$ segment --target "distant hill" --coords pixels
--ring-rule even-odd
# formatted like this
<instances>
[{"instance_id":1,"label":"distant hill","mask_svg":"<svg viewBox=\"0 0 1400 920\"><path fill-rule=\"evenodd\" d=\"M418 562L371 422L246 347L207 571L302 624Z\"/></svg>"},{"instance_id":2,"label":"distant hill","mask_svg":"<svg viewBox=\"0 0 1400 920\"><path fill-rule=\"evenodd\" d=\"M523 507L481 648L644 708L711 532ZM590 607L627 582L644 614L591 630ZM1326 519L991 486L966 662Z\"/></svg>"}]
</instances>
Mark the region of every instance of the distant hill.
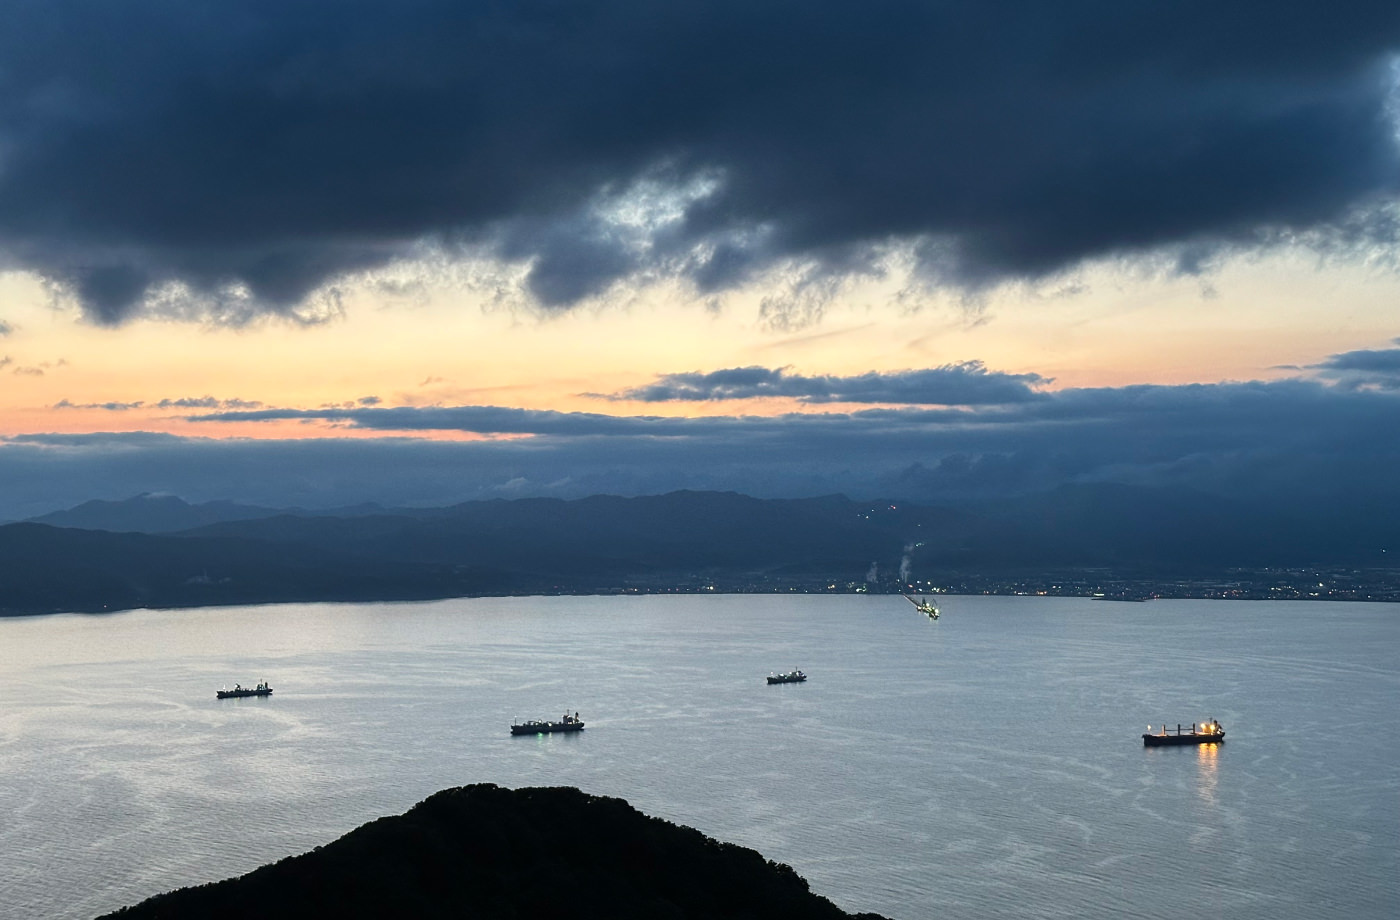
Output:
<instances>
[{"instance_id":1,"label":"distant hill","mask_svg":"<svg viewBox=\"0 0 1400 920\"><path fill-rule=\"evenodd\" d=\"M66 529L26 523L0 526L0 614L27 614L64 611L94 612L145 607L176 607L300 601L356 601L424 599L477 594L513 593L520 587L470 565L446 567L345 556L312 545L288 546L235 538L188 539L170 536Z\"/></svg>"},{"instance_id":2,"label":"distant hill","mask_svg":"<svg viewBox=\"0 0 1400 920\"><path fill-rule=\"evenodd\" d=\"M400 510L357 508L340 515L281 512L228 504L195 506L155 496L72 510L109 525L100 530L61 528L33 523L0 526L0 613L301 601L403 600L486 594L585 593L665 589L766 590L846 590L870 581L872 590L899 590L899 576L945 581L1100 568L1146 580L1228 572L1232 568L1342 566L1387 568L1400 541L1400 508L1375 506L1368 510L1259 506L1191 492L1101 484L1065 487L1044 494L956 508L855 501L842 496L770 501L731 493L685 491L645 497L596 496L580 500L532 499L471 502L438 509ZM179 520L203 520L241 514L173 532L130 532L136 524L163 530Z\"/></svg>"},{"instance_id":3,"label":"distant hill","mask_svg":"<svg viewBox=\"0 0 1400 920\"><path fill-rule=\"evenodd\" d=\"M570 502L547 499L472 503L434 511L345 517L279 516L219 523L170 535L67 529L31 523L0 526L0 613L93 611L146 606L186 606L290 601L419 599L480 594L583 593L722 580L724 585L761 585L774 578L862 580L873 560L897 567L907 531L921 526L888 507L879 512L839 497L793 501L763 501L729 493L682 493L634 499L599 497Z\"/></svg>"},{"instance_id":4,"label":"distant hill","mask_svg":"<svg viewBox=\"0 0 1400 920\"><path fill-rule=\"evenodd\" d=\"M396 917L492 920L660 920L884 920L873 914L851 915L810 891L807 883L788 866L770 861L754 850L714 840L693 829L641 814L621 799L587 795L574 788L526 788L513 791L485 783L438 792L401 816L381 818L309 853L285 859L239 878L175 891L107 915L114 920L169 918L288 920L320 916L349 920Z\"/></svg>"},{"instance_id":5,"label":"distant hill","mask_svg":"<svg viewBox=\"0 0 1400 920\"><path fill-rule=\"evenodd\" d=\"M158 533L178 532L221 522L263 518L283 514L296 514L305 516L326 515L344 517L385 513L385 509L375 503L326 511L306 511L299 509L275 509L224 501L190 504L175 496L146 493L128 499L117 501L92 500L72 508L29 519L31 523L47 524L58 527L119 532Z\"/></svg>"},{"instance_id":6,"label":"distant hill","mask_svg":"<svg viewBox=\"0 0 1400 920\"><path fill-rule=\"evenodd\" d=\"M897 568L904 555L923 576L951 569L1014 571L1060 566L1102 566L1181 571L1216 570L1239 566L1389 563L1384 548L1400 546L1400 508L1377 508L1359 523L1353 508L1333 514L1324 509L1252 504L1186 490L1153 489L1106 483L1065 486L1046 493L958 507L924 506L892 501L855 501L842 496L787 500L758 499L733 493L683 491L637 498L597 496L579 500L531 499L470 502L436 510L366 516L352 520L286 515L216 524L186 532L187 536L228 536L288 543L306 543L384 558L455 564L471 560L492 567L543 577L630 572L817 573L859 578L871 563Z\"/></svg>"},{"instance_id":7,"label":"distant hill","mask_svg":"<svg viewBox=\"0 0 1400 920\"><path fill-rule=\"evenodd\" d=\"M295 545L313 544L328 550L375 558L449 565L471 562L531 580L600 580L613 584L622 575L647 576L832 573L860 580L872 561L898 562L904 545L928 527L955 528L962 515L947 510L854 502L841 496L793 500L761 500L733 493L683 491L634 499L600 495L580 500L532 499L465 503L418 516L391 514L354 519L312 518L288 515L213 525L184 533L188 538L230 537Z\"/></svg>"}]
</instances>

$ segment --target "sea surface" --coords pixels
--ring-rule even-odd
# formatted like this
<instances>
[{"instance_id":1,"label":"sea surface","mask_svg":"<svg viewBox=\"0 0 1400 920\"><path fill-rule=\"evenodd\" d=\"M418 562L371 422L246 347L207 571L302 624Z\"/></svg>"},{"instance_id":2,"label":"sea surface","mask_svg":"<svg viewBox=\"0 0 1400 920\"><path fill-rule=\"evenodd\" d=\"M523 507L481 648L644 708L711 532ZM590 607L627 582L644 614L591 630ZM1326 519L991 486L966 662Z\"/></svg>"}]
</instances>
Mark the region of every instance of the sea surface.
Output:
<instances>
[{"instance_id":1,"label":"sea surface","mask_svg":"<svg viewBox=\"0 0 1400 920\"><path fill-rule=\"evenodd\" d=\"M401 812L438 789L470 783L578 786L786 862L845 910L879 912L897 920L1020 918L1395 918L1400 906L1400 605L1199 601L1104 602L1062 598L942 597L943 619L931 623L899 596L658 596L473 599L407 604L269 606L0 619L0 917L87 918L173 888L229 877L327 842L374 817ZM1219 746L1144 749L1146 727L1221 720L1229 739ZM509 723L578 711L588 728L578 735L511 737ZM216 689L268 680L273 698L216 701ZM766 674L798 667L811 675L805 684L767 686Z\"/></svg>"}]
</instances>

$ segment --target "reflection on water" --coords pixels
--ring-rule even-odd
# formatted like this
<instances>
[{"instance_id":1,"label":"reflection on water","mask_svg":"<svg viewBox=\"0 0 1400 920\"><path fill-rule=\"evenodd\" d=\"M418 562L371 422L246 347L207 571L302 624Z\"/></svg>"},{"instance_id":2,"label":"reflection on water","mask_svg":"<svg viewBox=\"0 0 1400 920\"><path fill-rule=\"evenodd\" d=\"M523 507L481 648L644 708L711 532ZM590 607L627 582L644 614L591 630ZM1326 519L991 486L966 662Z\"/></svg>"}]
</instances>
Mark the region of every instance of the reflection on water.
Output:
<instances>
[{"instance_id":1,"label":"reflection on water","mask_svg":"<svg viewBox=\"0 0 1400 920\"><path fill-rule=\"evenodd\" d=\"M1196 786L1196 794L1207 805L1215 807L1221 745L1216 743L1197 744L1198 779Z\"/></svg>"}]
</instances>

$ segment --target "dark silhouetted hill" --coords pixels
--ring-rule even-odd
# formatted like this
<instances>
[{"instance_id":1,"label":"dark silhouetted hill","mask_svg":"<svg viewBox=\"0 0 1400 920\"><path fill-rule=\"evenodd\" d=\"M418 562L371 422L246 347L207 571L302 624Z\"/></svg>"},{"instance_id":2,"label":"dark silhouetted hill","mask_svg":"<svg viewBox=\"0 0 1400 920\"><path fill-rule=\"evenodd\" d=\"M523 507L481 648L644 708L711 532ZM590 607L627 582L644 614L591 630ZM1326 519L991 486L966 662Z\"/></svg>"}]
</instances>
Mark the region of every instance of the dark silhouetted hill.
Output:
<instances>
[{"instance_id":1,"label":"dark silhouetted hill","mask_svg":"<svg viewBox=\"0 0 1400 920\"><path fill-rule=\"evenodd\" d=\"M597 496L579 500L535 499L485 501L420 510L348 509L344 515L281 513L218 522L169 534L112 532L152 518L150 499L137 502L102 531L52 528L30 523L0 526L0 613L307 601L406 600L472 595L676 590L845 590L871 579L883 590L894 590L902 564L909 577L977 585L1004 578L1006 584L1047 572L1102 569L1141 581L1212 577L1236 569L1336 566L1389 568L1400 541L1400 507L1260 505L1187 491L1099 484L1067 486L1048 493L954 508L851 500L841 496L769 501L731 493L687 492L632 498ZM170 505L166 523L203 507Z\"/></svg>"},{"instance_id":2,"label":"dark silhouetted hill","mask_svg":"<svg viewBox=\"0 0 1400 920\"><path fill-rule=\"evenodd\" d=\"M168 536L68 529L26 523L0 526L0 615L62 611L89 612L147 607L176 607L300 601L357 601L427 599L472 594L511 593L517 586L500 581L498 574L466 566L447 567L344 556L312 544L289 546L232 537L189 539Z\"/></svg>"},{"instance_id":3,"label":"dark silhouetted hill","mask_svg":"<svg viewBox=\"0 0 1400 920\"><path fill-rule=\"evenodd\" d=\"M57 527L119 532L166 533L188 530L225 521L249 520L291 513L306 515L325 515L343 517L385 513L384 507L373 504L316 512L293 509L276 509L225 501L191 504L175 496L146 493L119 501L92 500L69 509L54 512L30 519L32 523L48 524Z\"/></svg>"},{"instance_id":4,"label":"dark silhouetted hill","mask_svg":"<svg viewBox=\"0 0 1400 920\"><path fill-rule=\"evenodd\" d=\"M949 523L959 515L939 509L920 508L902 512L885 504L856 503L840 496L794 500L762 500L733 493L683 492L636 498L596 496L579 500L531 499L472 502L417 515L383 515L355 519L313 518L289 515L219 524L187 532L186 537L235 537L295 545L308 544L373 558L455 565L469 561L530 581L614 585L620 576L839 572L859 579L872 561L893 557L896 564L908 533L918 533L925 523Z\"/></svg>"},{"instance_id":5,"label":"dark silhouetted hill","mask_svg":"<svg viewBox=\"0 0 1400 920\"><path fill-rule=\"evenodd\" d=\"M505 920L837 920L853 917L883 920L874 914L850 915L808 889L808 884L788 866L769 861L756 851L711 839L696 830L642 814L620 799L587 795L574 788L528 788L513 790L485 784L450 789L433 795L403 815L379 819L309 853L281 860L236 879L174 891L106 916L117 920L196 918L203 920L287 920L326 916L346 920L391 918Z\"/></svg>"},{"instance_id":6,"label":"dark silhouetted hill","mask_svg":"<svg viewBox=\"0 0 1400 920\"><path fill-rule=\"evenodd\" d=\"M597 496L579 500L532 499L471 502L434 511L347 519L283 516L218 524L185 533L189 536L230 536L294 544L309 543L379 558L458 565L468 560L528 580L601 578L614 584L619 575L706 573L790 575L826 573L837 579L861 578L872 562L897 569L907 546L912 565L925 576L950 569L1007 572L1071 566L1095 566L1183 572L1218 571L1231 567L1333 564L1388 565L1383 549L1400 544L1400 517L1380 508L1365 516L1356 510L1261 505L1190 491L1097 484L1067 486L1045 493L955 508L922 506L898 502L857 502L841 496L792 500L757 499L733 493L683 492L636 498Z\"/></svg>"}]
</instances>

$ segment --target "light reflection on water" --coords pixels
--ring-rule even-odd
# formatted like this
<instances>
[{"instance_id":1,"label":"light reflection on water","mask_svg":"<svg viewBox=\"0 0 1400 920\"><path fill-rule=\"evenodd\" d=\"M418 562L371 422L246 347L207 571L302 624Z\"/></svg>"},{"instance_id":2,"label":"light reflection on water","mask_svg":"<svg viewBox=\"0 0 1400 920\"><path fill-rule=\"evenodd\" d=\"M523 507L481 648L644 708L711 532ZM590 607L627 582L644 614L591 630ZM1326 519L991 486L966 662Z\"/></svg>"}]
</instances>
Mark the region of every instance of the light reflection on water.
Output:
<instances>
[{"instance_id":1,"label":"light reflection on water","mask_svg":"<svg viewBox=\"0 0 1400 920\"><path fill-rule=\"evenodd\" d=\"M1017 917L1391 918L1400 904L1400 744L1386 726L1400 692L1400 608L1391 605L1192 602L1108 605L1070 599L947 597L937 624L916 615L900 597L710 597L485 599L402 605L301 605L0 620L0 916L85 918L169 888L225 877L328 841L372 817L399 812L439 788L473 782L576 785L786 861L845 909L878 911L899 920ZM1228 744L1143 748L1142 724L1215 713L1229 729ZM569 710L589 723L583 734L513 737L506 726L522 718L550 718ZM273 698L215 701L218 686L269 679ZM812 676L806 684L766 686L765 675L797 666ZM1319 747L1309 740L1325 734L1348 742Z\"/></svg>"},{"instance_id":2,"label":"light reflection on water","mask_svg":"<svg viewBox=\"0 0 1400 920\"><path fill-rule=\"evenodd\" d=\"M1218 778L1218 770L1221 745L1216 742L1196 745L1198 767L1197 794L1206 805L1212 806L1216 804L1216 789Z\"/></svg>"}]
</instances>

